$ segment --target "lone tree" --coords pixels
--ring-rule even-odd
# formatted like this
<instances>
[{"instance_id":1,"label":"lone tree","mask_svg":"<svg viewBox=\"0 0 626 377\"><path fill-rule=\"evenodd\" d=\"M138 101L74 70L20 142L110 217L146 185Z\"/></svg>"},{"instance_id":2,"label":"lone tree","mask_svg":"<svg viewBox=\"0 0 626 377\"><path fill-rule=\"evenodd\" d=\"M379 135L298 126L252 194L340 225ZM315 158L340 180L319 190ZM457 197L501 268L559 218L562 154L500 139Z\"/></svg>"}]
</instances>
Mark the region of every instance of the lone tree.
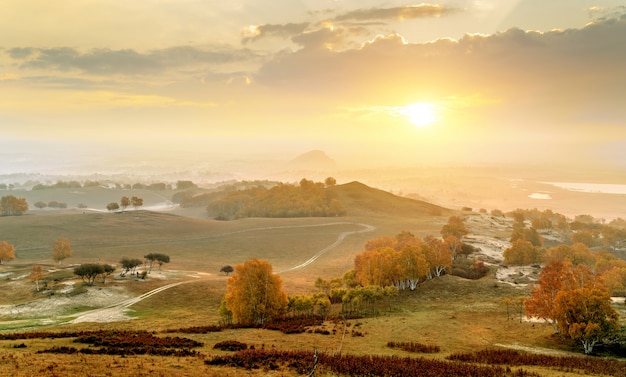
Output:
<instances>
[{"instance_id":1,"label":"lone tree","mask_svg":"<svg viewBox=\"0 0 626 377\"><path fill-rule=\"evenodd\" d=\"M72 256L72 251L70 241L66 238L61 238L53 242L52 249L52 259L59 265L63 260Z\"/></svg>"},{"instance_id":2,"label":"lone tree","mask_svg":"<svg viewBox=\"0 0 626 377\"><path fill-rule=\"evenodd\" d=\"M255 258L234 266L235 274L227 281L227 292L225 298L226 308L231 312L235 321L244 324L262 324L285 313L288 305L287 295L282 290L282 282L281 277L272 273L272 267L269 262Z\"/></svg>"},{"instance_id":3,"label":"lone tree","mask_svg":"<svg viewBox=\"0 0 626 377\"><path fill-rule=\"evenodd\" d=\"M468 234L469 232L465 226L462 218L458 216L451 216L448 221L448 223L443 226L440 232L444 239L451 235L455 237L460 240L464 236Z\"/></svg>"},{"instance_id":4,"label":"lone tree","mask_svg":"<svg viewBox=\"0 0 626 377\"><path fill-rule=\"evenodd\" d=\"M232 266L228 265L221 267L220 272L221 272L225 273L227 276L234 271L234 268Z\"/></svg>"},{"instance_id":5,"label":"lone tree","mask_svg":"<svg viewBox=\"0 0 626 377\"><path fill-rule=\"evenodd\" d=\"M165 263L169 263L171 258L167 255L158 253L151 253L144 256L144 258L150 262L149 265L149 271L151 271L155 262L159 265L159 269L161 269L161 266Z\"/></svg>"},{"instance_id":6,"label":"lone tree","mask_svg":"<svg viewBox=\"0 0 626 377\"><path fill-rule=\"evenodd\" d=\"M106 207L108 211L115 211L119 209L120 207L118 203L116 202L112 202L108 204L107 205Z\"/></svg>"},{"instance_id":7,"label":"lone tree","mask_svg":"<svg viewBox=\"0 0 626 377\"><path fill-rule=\"evenodd\" d=\"M15 259L15 254L14 247L13 245L6 242L7 241L3 241L1 242L0 243L0 265L3 264L4 259L5 260L11 260Z\"/></svg>"},{"instance_id":8,"label":"lone tree","mask_svg":"<svg viewBox=\"0 0 626 377\"><path fill-rule=\"evenodd\" d=\"M35 266L34 265L29 276L29 279L35 283L36 289L38 293L39 291L39 283L44 276L42 268L39 264Z\"/></svg>"}]
</instances>

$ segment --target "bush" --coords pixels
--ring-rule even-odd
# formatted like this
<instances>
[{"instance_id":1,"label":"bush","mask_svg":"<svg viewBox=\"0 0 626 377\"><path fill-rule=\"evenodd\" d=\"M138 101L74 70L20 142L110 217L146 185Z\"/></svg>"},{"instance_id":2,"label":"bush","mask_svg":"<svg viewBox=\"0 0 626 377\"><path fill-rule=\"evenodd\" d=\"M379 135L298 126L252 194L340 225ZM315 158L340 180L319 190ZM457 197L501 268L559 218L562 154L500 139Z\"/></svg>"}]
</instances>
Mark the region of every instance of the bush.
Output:
<instances>
[{"instance_id":1,"label":"bush","mask_svg":"<svg viewBox=\"0 0 626 377\"><path fill-rule=\"evenodd\" d=\"M246 350L247 348L247 344L234 340L227 340L215 344L213 348L213 349L217 349L225 351L237 351Z\"/></svg>"},{"instance_id":2,"label":"bush","mask_svg":"<svg viewBox=\"0 0 626 377\"><path fill-rule=\"evenodd\" d=\"M413 342L394 342L392 341L387 343L387 347L394 348L398 348L408 352L419 353L436 353L440 352L440 347L431 345L427 345L419 343Z\"/></svg>"}]
</instances>

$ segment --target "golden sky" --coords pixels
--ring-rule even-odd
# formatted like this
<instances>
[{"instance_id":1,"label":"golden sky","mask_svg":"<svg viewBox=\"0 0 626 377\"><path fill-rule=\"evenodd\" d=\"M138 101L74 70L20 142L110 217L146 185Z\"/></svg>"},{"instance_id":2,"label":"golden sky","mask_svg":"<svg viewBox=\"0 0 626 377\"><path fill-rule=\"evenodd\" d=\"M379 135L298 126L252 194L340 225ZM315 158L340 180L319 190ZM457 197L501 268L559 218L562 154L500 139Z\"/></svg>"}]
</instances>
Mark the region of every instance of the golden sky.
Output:
<instances>
[{"instance_id":1,"label":"golden sky","mask_svg":"<svg viewBox=\"0 0 626 377\"><path fill-rule=\"evenodd\" d=\"M372 164L428 164L440 162L581 161L626 166L626 6L623 1L525 0L446 1L426 3L400 1L338 0L276 1L124 0L8 0L0 3L0 128L4 146L0 152L0 173L12 171L25 159L31 168L43 167L57 154L108 158L118 153L136 153L144 158L186 154L191 159L256 155L289 158L312 149L321 149L339 161L350 158Z\"/></svg>"}]
</instances>

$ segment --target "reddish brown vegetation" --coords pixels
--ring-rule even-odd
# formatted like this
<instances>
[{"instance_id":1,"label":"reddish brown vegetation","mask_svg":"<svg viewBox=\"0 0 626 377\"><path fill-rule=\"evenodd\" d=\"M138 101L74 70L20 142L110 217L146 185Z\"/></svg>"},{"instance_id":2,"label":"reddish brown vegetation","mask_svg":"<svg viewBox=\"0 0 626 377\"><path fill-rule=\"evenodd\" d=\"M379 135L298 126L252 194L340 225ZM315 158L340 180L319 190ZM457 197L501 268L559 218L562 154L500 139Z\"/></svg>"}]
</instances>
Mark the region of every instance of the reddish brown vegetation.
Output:
<instances>
[{"instance_id":1,"label":"reddish brown vegetation","mask_svg":"<svg viewBox=\"0 0 626 377\"><path fill-rule=\"evenodd\" d=\"M514 350L484 350L473 353L463 353L453 354L447 357L447 359L456 361L492 364L500 365L517 366L525 365L530 366L537 366L553 368L563 372L610 375L617 377L626 377L626 362L613 359L585 357L558 357L554 356L522 353Z\"/></svg>"},{"instance_id":2,"label":"reddish brown vegetation","mask_svg":"<svg viewBox=\"0 0 626 377\"><path fill-rule=\"evenodd\" d=\"M227 340L215 344L213 348L213 349L217 349L225 351L239 351L246 350L247 348L247 344L234 340Z\"/></svg>"},{"instance_id":3,"label":"reddish brown vegetation","mask_svg":"<svg viewBox=\"0 0 626 377\"><path fill-rule=\"evenodd\" d=\"M436 376L440 377L457 376L494 377L499 376L538 377L537 374L522 370L512 371L508 368L496 366L479 366L458 362L430 360L419 358L409 358L374 356L331 355L319 353L318 365L335 373L348 376L404 376L427 377ZM205 361L209 365L223 365L248 369L278 369L280 365L285 365L301 374L309 373L313 364L314 356L312 352L301 351L253 350L246 350L227 356L218 356Z\"/></svg>"},{"instance_id":4,"label":"reddish brown vegetation","mask_svg":"<svg viewBox=\"0 0 626 377\"><path fill-rule=\"evenodd\" d=\"M432 345L427 345L415 342L394 342L392 341L387 343L387 347L394 348L398 348L408 352L419 353L436 353L440 352L440 347Z\"/></svg>"},{"instance_id":5,"label":"reddish brown vegetation","mask_svg":"<svg viewBox=\"0 0 626 377\"><path fill-rule=\"evenodd\" d=\"M157 337L147 332L141 331L137 332L127 331L86 331L82 332L75 332L55 333L37 332L6 334L0 335L0 339L5 340L44 338L76 338L75 343L91 344L94 348L54 347L38 353L58 353L71 354L75 353L92 354L125 355L134 355L145 354L167 356L195 356L199 354L191 348L202 347L202 343L190 339L177 337Z\"/></svg>"}]
</instances>

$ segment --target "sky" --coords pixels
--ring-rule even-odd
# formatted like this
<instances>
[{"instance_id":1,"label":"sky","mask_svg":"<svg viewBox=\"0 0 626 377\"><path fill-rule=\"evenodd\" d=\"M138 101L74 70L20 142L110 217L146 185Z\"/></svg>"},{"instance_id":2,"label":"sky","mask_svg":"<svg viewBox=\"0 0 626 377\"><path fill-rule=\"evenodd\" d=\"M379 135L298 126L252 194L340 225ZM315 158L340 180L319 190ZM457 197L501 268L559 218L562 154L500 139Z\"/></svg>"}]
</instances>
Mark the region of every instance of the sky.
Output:
<instances>
[{"instance_id":1,"label":"sky","mask_svg":"<svg viewBox=\"0 0 626 377\"><path fill-rule=\"evenodd\" d=\"M424 3L404 1L336 0L232 0L228 2L200 0L1 0L0 13L0 174L24 170L44 170L62 161L91 164L137 159L148 163L177 158L181 163L220 158L291 158L310 150L322 150L337 160L363 165L460 163L587 163L626 168L626 1L605 0L455 0Z\"/></svg>"}]
</instances>

